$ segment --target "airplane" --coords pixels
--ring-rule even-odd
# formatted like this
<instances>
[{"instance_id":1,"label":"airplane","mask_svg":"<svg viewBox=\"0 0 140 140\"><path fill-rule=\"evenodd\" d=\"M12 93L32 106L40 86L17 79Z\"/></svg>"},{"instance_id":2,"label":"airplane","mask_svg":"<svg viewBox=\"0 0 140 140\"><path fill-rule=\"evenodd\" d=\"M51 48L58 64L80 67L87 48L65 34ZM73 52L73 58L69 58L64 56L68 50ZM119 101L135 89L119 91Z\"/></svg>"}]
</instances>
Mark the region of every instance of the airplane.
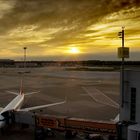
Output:
<instances>
[{"instance_id":1,"label":"airplane","mask_svg":"<svg viewBox=\"0 0 140 140\"><path fill-rule=\"evenodd\" d=\"M47 108L48 107L62 104L66 103L66 100L62 101L63 102L59 102L43 105L37 106L26 108L21 109L22 106L24 102L24 99L26 95L30 95L38 92L33 92L24 94L23 90L22 79L21 81L21 85L20 92L18 93L10 91L6 91L12 94L17 95L6 107L2 108L1 107L0 114L0 129L4 128L5 125L6 127L6 119L4 114L10 111L30 111L39 109L43 108Z\"/></svg>"}]
</instances>

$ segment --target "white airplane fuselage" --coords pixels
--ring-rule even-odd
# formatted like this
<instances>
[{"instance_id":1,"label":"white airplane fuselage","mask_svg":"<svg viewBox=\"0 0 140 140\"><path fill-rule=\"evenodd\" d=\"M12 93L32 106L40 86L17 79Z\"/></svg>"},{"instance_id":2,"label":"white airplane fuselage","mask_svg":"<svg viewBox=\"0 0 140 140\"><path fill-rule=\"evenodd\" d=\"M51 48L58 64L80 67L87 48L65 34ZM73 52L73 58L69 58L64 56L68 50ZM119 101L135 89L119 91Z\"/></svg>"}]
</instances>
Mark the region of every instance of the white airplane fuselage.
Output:
<instances>
[{"instance_id":1,"label":"white airplane fuselage","mask_svg":"<svg viewBox=\"0 0 140 140\"><path fill-rule=\"evenodd\" d=\"M6 119L5 114L6 116L6 112L13 111L20 111L18 110L22 111L20 110L25 111L29 111L39 109L48 107L58 105L63 104L67 101L65 100L61 102L59 102L48 104L37 106L27 108L21 109L22 103L23 105L25 95L30 95L38 92L32 92L27 94L27 93L25 94L21 91L23 91L21 87L20 93L19 94L14 92L8 92L16 95L17 95L5 108L4 107L0 113L0 128L3 128L6 124Z\"/></svg>"},{"instance_id":2,"label":"white airplane fuselage","mask_svg":"<svg viewBox=\"0 0 140 140\"><path fill-rule=\"evenodd\" d=\"M8 111L16 110L20 109L24 101L24 96L26 95L22 94L20 94L17 96L4 108L3 109L0 113L0 128L4 127L5 123L5 120L3 119L5 119L3 115L2 114Z\"/></svg>"}]
</instances>

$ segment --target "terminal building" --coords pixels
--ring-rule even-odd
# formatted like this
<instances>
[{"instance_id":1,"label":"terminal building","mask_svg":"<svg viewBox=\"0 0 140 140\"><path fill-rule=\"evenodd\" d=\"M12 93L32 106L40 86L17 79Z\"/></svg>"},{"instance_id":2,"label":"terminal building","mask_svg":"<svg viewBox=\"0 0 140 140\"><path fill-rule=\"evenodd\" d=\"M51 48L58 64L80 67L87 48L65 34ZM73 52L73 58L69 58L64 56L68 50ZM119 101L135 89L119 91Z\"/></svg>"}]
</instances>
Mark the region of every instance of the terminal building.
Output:
<instances>
[{"instance_id":1,"label":"terminal building","mask_svg":"<svg viewBox=\"0 0 140 140\"><path fill-rule=\"evenodd\" d=\"M119 136L122 137L119 139L126 140L140 140L140 101L140 71L138 70L125 70L124 73L124 82L121 78L121 86L123 81L124 83L124 93L121 93L120 113L120 129L122 129L118 132L120 132Z\"/></svg>"}]
</instances>

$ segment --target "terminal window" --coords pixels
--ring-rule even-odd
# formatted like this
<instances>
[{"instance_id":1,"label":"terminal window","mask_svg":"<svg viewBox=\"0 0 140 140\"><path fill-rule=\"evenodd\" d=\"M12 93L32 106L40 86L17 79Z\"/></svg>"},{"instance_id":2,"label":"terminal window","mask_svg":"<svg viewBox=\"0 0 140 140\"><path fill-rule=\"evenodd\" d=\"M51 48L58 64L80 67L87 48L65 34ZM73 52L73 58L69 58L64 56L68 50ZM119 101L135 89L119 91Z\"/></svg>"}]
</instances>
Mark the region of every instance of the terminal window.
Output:
<instances>
[{"instance_id":1,"label":"terminal window","mask_svg":"<svg viewBox=\"0 0 140 140\"><path fill-rule=\"evenodd\" d=\"M135 121L136 115L136 88L131 88L131 96L130 109L130 119L131 121Z\"/></svg>"}]
</instances>

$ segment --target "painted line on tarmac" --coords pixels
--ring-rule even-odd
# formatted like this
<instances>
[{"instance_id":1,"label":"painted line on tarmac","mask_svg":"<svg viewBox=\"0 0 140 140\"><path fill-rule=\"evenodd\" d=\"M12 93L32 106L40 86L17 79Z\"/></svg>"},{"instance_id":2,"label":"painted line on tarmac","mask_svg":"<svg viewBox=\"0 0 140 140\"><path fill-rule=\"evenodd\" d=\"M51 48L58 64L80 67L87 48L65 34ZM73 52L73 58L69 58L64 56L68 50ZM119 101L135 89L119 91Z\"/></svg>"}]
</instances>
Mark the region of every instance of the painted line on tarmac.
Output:
<instances>
[{"instance_id":1,"label":"painted line on tarmac","mask_svg":"<svg viewBox=\"0 0 140 140\"><path fill-rule=\"evenodd\" d=\"M96 88L95 87L91 90L85 87L82 87L85 92L95 101L101 104L108 105L110 106L118 109L119 108L119 104L117 103L109 97L102 92ZM106 99L106 103L105 101Z\"/></svg>"}]
</instances>

